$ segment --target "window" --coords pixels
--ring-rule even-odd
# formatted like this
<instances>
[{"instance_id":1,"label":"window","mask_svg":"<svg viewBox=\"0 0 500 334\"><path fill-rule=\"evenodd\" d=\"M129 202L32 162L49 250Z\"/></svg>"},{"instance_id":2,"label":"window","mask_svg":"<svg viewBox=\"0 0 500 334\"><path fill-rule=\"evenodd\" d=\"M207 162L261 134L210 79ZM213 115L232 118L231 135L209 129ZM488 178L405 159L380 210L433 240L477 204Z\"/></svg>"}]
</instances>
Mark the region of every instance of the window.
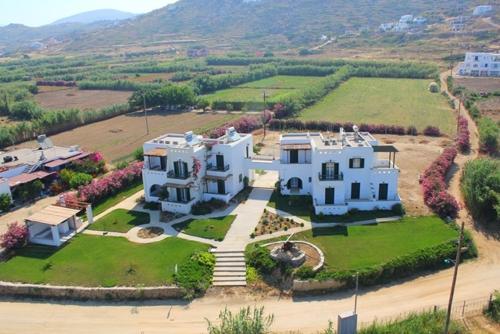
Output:
<instances>
[{"instance_id":1,"label":"window","mask_svg":"<svg viewBox=\"0 0 500 334\"><path fill-rule=\"evenodd\" d=\"M243 180L243 176L240 172L239 177L239 183L242 183Z\"/></svg>"},{"instance_id":2,"label":"window","mask_svg":"<svg viewBox=\"0 0 500 334\"><path fill-rule=\"evenodd\" d=\"M362 158L353 158L349 160L349 168L364 168L364 159Z\"/></svg>"},{"instance_id":3,"label":"window","mask_svg":"<svg viewBox=\"0 0 500 334\"><path fill-rule=\"evenodd\" d=\"M474 60L477 61L479 60L479 57L478 56L474 56Z\"/></svg>"},{"instance_id":4,"label":"window","mask_svg":"<svg viewBox=\"0 0 500 334\"><path fill-rule=\"evenodd\" d=\"M297 164L298 162L298 150L290 150L289 157L289 163L292 164Z\"/></svg>"}]
</instances>

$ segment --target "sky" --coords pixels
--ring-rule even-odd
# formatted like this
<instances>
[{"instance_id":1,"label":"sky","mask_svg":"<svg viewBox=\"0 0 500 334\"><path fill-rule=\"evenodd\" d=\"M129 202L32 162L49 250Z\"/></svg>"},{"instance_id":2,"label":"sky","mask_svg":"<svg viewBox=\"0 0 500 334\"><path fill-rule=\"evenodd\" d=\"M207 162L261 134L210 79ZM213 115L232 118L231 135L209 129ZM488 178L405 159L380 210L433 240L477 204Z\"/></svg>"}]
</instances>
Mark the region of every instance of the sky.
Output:
<instances>
[{"instance_id":1,"label":"sky","mask_svg":"<svg viewBox=\"0 0 500 334\"><path fill-rule=\"evenodd\" d=\"M10 23L19 23L30 26L38 26L51 23L61 18L87 11L99 9L115 9L135 13L145 13L155 9L163 7L170 3L177 1L175 0L0 0L0 26L6 25Z\"/></svg>"}]
</instances>

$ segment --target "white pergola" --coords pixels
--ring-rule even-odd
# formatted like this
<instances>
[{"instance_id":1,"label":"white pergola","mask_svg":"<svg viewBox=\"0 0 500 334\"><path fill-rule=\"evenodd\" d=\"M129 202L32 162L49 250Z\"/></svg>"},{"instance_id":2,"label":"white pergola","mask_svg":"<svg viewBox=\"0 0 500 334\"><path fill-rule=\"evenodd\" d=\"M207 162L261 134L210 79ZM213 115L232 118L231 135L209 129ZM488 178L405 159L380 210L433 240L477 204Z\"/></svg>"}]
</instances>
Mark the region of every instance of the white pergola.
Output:
<instances>
[{"instance_id":1,"label":"white pergola","mask_svg":"<svg viewBox=\"0 0 500 334\"><path fill-rule=\"evenodd\" d=\"M26 224L29 232L29 241L33 243L58 247L65 242L72 238L82 224L81 220L77 216L80 210L51 205L25 219Z\"/></svg>"}]
</instances>

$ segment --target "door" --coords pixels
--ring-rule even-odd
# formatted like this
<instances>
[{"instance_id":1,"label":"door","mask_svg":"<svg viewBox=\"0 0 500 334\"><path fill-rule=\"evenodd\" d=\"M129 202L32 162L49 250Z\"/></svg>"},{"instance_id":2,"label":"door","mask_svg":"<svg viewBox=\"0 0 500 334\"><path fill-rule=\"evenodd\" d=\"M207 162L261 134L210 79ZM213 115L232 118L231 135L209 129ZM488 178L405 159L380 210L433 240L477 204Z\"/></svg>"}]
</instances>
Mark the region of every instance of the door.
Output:
<instances>
[{"instance_id":1,"label":"door","mask_svg":"<svg viewBox=\"0 0 500 334\"><path fill-rule=\"evenodd\" d=\"M182 177L187 177L188 173L188 166L187 162L183 162L182 165L182 171L181 173Z\"/></svg>"},{"instance_id":2,"label":"door","mask_svg":"<svg viewBox=\"0 0 500 334\"><path fill-rule=\"evenodd\" d=\"M351 199L359 199L360 197L360 183L359 183L356 182L351 184Z\"/></svg>"},{"instance_id":3,"label":"door","mask_svg":"<svg viewBox=\"0 0 500 334\"><path fill-rule=\"evenodd\" d=\"M290 156L289 163L292 164L297 164L298 162L298 150L291 150L289 151Z\"/></svg>"},{"instance_id":4,"label":"door","mask_svg":"<svg viewBox=\"0 0 500 334\"><path fill-rule=\"evenodd\" d=\"M174 161L174 175L177 176L180 174L180 168L179 163L181 162L177 161Z\"/></svg>"},{"instance_id":5,"label":"door","mask_svg":"<svg viewBox=\"0 0 500 334\"><path fill-rule=\"evenodd\" d=\"M387 200L388 196L388 184L384 183L380 183L382 184L379 184L379 194L378 199L381 200Z\"/></svg>"},{"instance_id":6,"label":"door","mask_svg":"<svg viewBox=\"0 0 500 334\"><path fill-rule=\"evenodd\" d=\"M334 204L335 190L334 188L326 188L325 191L325 204L328 205L332 205Z\"/></svg>"},{"instance_id":7,"label":"door","mask_svg":"<svg viewBox=\"0 0 500 334\"><path fill-rule=\"evenodd\" d=\"M222 171L224 170L224 156L222 155L216 155L216 164L217 170Z\"/></svg>"},{"instance_id":8,"label":"door","mask_svg":"<svg viewBox=\"0 0 500 334\"><path fill-rule=\"evenodd\" d=\"M217 184L218 194L224 194L226 193L225 188L225 181L223 180L217 180Z\"/></svg>"}]
</instances>

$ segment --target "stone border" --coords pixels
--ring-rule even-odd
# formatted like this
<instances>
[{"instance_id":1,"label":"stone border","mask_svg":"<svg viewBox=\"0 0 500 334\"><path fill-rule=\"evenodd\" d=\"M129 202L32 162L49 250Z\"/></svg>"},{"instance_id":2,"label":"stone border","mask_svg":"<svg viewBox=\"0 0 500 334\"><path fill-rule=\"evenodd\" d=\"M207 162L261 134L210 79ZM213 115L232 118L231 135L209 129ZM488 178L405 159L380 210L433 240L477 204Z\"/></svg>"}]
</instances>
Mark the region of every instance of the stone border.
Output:
<instances>
[{"instance_id":1,"label":"stone border","mask_svg":"<svg viewBox=\"0 0 500 334\"><path fill-rule=\"evenodd\" d=\"M303 241L298 241L292 240L293 243L300 243L308 245L312 247L317 251L320 256L320 260L319 264L314 267L313 266L313 271L316 272L323 267L325 259L324 256L323 252L315 245L309 242ZM263 247L265 247L276 244L284 243L284 241L276 241L278 242L273 242L260 245Z\"/></svg>"},{"instance_id":2,"label":"stone border","mask_svg":"<svg viewBox=\"0 0 500 334\"><path fill-rule=\"evenodd\" d=\"M295 293L323 292L327 291L328 292L335 291L341 289L345 287L346 283L332 279L322 281L316 280L301 280L293 279L292 291Z\"/></svg>"},{"instance_id":3,"label":"stone border","mask_svg":"<svg viewBox=\"0 0 500 334\"><path fill-rule=\"evenodd\" d=\"M20 297L50 299L79 300L114 301L133 300L168 299L179 299L184 297L184 292L180 287L174 286L145 287L111 287L113 288L97 287L60 286L1 282L0 280L0 296L5 297Z\"/></svg>"}]
</instances>

